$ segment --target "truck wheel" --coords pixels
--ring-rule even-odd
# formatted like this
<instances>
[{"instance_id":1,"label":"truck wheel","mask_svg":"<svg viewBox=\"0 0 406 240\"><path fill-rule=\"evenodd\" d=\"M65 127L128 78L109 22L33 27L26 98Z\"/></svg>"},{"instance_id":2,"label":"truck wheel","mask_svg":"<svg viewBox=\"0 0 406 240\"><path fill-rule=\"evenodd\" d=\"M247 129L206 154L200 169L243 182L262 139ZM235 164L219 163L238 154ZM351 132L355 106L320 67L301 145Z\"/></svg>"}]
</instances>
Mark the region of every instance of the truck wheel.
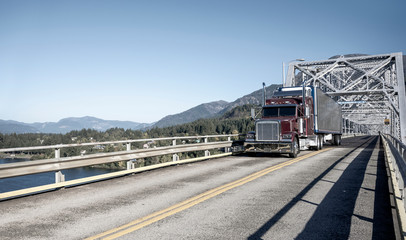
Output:
<instances>
[{"instance_id":1,"label":"truck wheel","mask_svg":"<svg viewBox=\"0 0 406 240\"><path fill-rule=\"evenodd\" d=\"M321 149L320 139L319 135L316 135L316 141L317 145L314 149L317 151Z\"/></svg>"},{"instance_id":2,"label":"truck wheel","mask_svg":"<svg viewBox=\"0 0 406 240\"><path fill-rule=\"evenodd\" d=\"M320 151L322 149L324 144L323 137L322 135L319 136L320 146Z\"/></svg>"},{"instance_id":3,"label":"truck wheel","mask_svg":"<svg viewBox=\"0 0 406 240\"><path fill-rule=\"evenodd\" d=\"M233 141L230 150L231 148L232 155L236 155L240 154L244 152L244 141L239 140L237 141Z\"/></svg>"},{"instance_id":4,"label":"truck wheel","mask_svg":"<svg viewBox=\"0 0 406 240\"><path fill-rule=\"evenodd\" d=\"M341 135L334 135L334 145L339 146L337 145L341 145Z\"/></svg>"},{"instance_id":5,"label":"truck wheel","mask_svg":"<svg viewBox=\"0 0 406 240\"><path fill-rule=\"evenodd\" d=\"M295 138L294 142L292 143L292 147L291 151L293 152L289 153L289 157L292 158L296 158L299 152L300 152L299 143L298 145L298 140Z\"/></svg>"}]
</instances>

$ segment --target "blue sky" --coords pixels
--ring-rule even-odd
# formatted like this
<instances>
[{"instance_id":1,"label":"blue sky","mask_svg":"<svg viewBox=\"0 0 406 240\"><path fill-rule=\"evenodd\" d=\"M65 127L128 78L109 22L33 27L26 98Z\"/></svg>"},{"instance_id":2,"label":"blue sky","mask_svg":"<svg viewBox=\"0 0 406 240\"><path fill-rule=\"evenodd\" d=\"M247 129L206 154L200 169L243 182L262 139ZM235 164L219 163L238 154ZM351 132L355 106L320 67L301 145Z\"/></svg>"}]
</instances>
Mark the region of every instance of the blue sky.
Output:
<instances>
[{"instance_id":1,"label":"blue sky","mask_svg":"<svg viewBox=\"0 0 406 240\"><path fill-rule=\"evenodd\" d=\"M0 119L33 122L57 121L66 117L92 116L109 120L126 120L140 122L154 122L167 115L181 112L202 103L220 100L232 101L261 87L262 81L268 85L282 83L282 63L301 58L308 60L324 60L334 55L353 53L380 54L399 52L406 54L406 0L373 1L369 0L313 1L237 1L204 0L172 1L38 1L0 0Z\"/></svg>"}]
</instances>

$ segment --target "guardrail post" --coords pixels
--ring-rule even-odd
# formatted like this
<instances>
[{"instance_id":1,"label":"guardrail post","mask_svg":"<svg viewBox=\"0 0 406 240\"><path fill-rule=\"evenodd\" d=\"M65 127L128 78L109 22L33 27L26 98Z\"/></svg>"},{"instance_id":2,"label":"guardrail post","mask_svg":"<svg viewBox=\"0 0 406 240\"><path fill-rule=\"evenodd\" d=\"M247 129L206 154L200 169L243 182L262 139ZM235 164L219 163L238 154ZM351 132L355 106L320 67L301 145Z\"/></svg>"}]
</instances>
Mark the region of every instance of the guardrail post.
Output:
<instances>
[{"instance_id":1,"label":"guardrail post","mask_svg":"<svg viewBox=\"0 0 406 240\"><path fill-rule=\"evenodd\" d=\"M397 180L398 180L400 195L401 193L401 199L403 203L405 198L404 194L405 186L404 187L404 182L401 176L399 176ZM400 169L396 170L399 171L399 170Z\"/></svg>"},{"instance_id":2,"label":"guardrail post","mask_svg":"<svg viewBox=\"0 0 406 240\"><path fill-rule=\"evenodd\" d=\"M228 135L227 141L231 141L231 137L229 136Z\"/></svg>"},{"instance_id":3,"label":"guardrail post","mask_svg":"<svg viewBox=\"0 0 406 240\"><path fill-rule=\"evenodd\" d=\"M179 156L177 154L173 154L173 160L174 162L179 160Z\"/></svg>"},{"instance_id":4,"label":"guardrail post","mask_svg":"<svg viewBox=\"0 0 406 240\"><path fill-rule=\"evenodd\" d=\"M138 160L135 159L127 161L127 170L135 169L136 168L135 165L137 161Z\"/></svg>"},{"instance_id":5,"label":"guardrail post","mask_svg":"<svg viewBox=\"0 0 406 240\"><path fill-rule=\"evenodd\" d=\"M127 151L131 151L131 143L126 143L126 147Z\"/></svg>"},{"instance_id":6,"label":"guardrail post","mask_svg":"<svg viewBox=\"0 0 406 240\"><path fill-rule=\"evenodd\" d=\"M60 158L60 148L56 148L55 151L55 158Z\"/></svg>"},{"instance_id":7,"label":"guardrail post","mask_svg":"<svg viewBox=\"0 0 406 240\"><path fill-rule=\"evenodd\" d=\"M204 143L208 143L208 138L206 136L204 139Z\"/></svg>"},{"instance_id":8,"label":"guardrail post","mask_svg":"<svg viewBox=\"0 0 406 240\"><path fill-rule=\"evenodd\" d=\"M172 141L172 145L175 146L176 146L176 139L173 139Z\"/></svg>"},{"instance_id":9,"label":"guardrail post","mask_svg":"<svg viewBox=\"0 0 406 240\"><path fill-rule=\"evenodd\" d=\"M60 171L56 171L55 174L55 183L64 182L65 180L65 175Z\"/></svg>"},{"instance_id":10,"label":"guardrail post","mask_svg":"<svg viewBox=\"0 0 406 240\"><path fill-rule=\"evenodd\" d=\"M397 181L398 181L398 182L400 185L399 181L401 177L400 174L398 166L395 161L395 168L394 168L396 172L395 176ZM403 197L403 194L402 195Z\"/></svg>"},{"instance_id":11,"label":"guardrail post","mask_svg":"<svg viewBox=\"0 0 406 240\"><path fill-rule=\"evenodd\" d=\"M210 156L210 151L209 150L205 150L205 157Z\"/></svg>"}]
</instances>

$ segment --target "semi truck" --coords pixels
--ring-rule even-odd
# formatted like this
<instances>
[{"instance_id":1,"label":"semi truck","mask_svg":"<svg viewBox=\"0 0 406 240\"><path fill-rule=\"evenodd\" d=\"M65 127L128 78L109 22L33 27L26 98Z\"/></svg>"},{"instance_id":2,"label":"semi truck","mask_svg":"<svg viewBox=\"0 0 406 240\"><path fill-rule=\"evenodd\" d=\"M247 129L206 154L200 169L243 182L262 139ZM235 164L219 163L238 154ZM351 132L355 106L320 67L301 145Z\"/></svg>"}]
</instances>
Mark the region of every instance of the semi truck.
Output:
<instances>
[{"instance_id":1,"label":"semi truck","mask_svg":"<svg viewBox=\"0 0 406 240\"><path fill-rule=\"evenodd\" d=\"M342 119L341 106L317 87L309 86L305 87L281 87L274 92L272 98L268 99L265 98L265 86L264 89L264 99L262 109L262 118L256 119L252 110L252 116L255 120L255 131L248 132L243 143L243 151L249 153L288 153L290 157L296 157L301 150L313 149L318 150L323 148L324 143L329 142L334 145L340 145L342 132Z\"/></svg>"}]
</instances>

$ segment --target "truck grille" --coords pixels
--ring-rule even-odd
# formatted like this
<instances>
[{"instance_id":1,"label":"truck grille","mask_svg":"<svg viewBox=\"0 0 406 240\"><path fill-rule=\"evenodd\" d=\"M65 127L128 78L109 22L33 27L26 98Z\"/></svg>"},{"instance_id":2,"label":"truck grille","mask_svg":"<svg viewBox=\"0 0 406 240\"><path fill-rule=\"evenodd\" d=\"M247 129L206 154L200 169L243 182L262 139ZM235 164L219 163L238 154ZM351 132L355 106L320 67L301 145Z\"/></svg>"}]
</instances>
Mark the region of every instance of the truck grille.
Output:
<instances>
[{"instance_id":1,"label":"truck grille","mask_svg":"<svg viewBox=\"0 0 406 240\"><path fill-rule=\"evenodd\" d=\"M278 141L279 139L279 122L277 121L260 121L256 123L256 140L259 141Z\"/></svg>"}]
</instances>

